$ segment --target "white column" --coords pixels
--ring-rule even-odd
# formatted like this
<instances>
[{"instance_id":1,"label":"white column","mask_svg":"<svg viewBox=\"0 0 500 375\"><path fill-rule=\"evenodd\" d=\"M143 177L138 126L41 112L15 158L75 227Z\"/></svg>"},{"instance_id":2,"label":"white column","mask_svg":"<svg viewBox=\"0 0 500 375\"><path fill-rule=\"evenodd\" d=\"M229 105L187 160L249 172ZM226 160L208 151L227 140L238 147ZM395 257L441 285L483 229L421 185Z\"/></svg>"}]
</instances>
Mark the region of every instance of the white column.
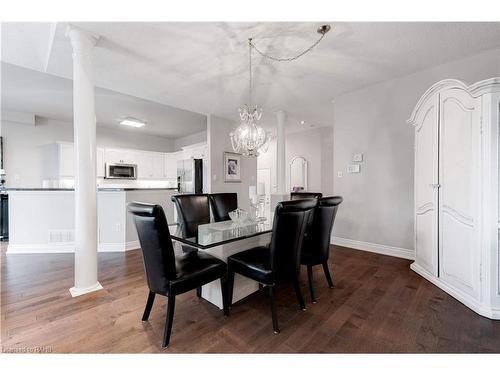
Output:
<instances>
[{"instance_id":1,"label":"white column","mask_svg":"<svg viewBox=\"0 0 500 375\"><path fill-rule=\"evenodd\" d=\"M285 129L286 113L281 110L277 112L277 176L278 194L286 194L286 165L285 142Z\"/></svg>"},{"instance_id":2,"label":"white column","mask_svg":"<svg viewBox=\"0 0 500 375\"><path fill-rule=\"evenodd\" d=\"M75 167L75 286L69 290L73 297L103 288L97 280L97 204L96 181L96 126L95 103L92 68L92 54L97 38L89 33L74 27L68 26L67 35L70 39L73 51L73 112Z\"/></svg>"},{"instance_id":3,"label":"white column","mask_svg":"<svg viewBox=\"0 0 500 375\"><path fill-rule=\"evenodd\" d=\"M271 194L271 210L273 210L280 201L288 200L290 196L286 188L286 162L285 145L286 137L285 133L286 119L286 113L281 110L276 113L277 117L277 140L276 138L277 151L276 155L277 161L276 165L277 167L277 191L275 194Z\"/></svg>"}]
</instances>

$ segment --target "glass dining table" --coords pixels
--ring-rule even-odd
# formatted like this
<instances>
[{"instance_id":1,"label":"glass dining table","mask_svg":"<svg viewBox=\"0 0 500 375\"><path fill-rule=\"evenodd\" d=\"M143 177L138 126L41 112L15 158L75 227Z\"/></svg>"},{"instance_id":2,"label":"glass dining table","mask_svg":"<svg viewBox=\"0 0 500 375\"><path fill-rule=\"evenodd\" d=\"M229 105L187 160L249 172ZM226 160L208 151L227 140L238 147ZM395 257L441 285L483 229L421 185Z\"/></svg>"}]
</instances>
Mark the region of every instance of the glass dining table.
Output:
<instances>
[{"instance_id":1,"label":"glass dining table","mask_svg":"<svg viewBox=\"0 0 500 375\"><path fill-rule=\"evenodd\" d=\"M183 232L179 224L174 224L168 226L172 240L203 250L237 241L261 235L272 232L272 220L252 221L237 223L231 220L226 221L203 224L198 226L197 236L186 236Z\"/></svg>"},{"instance_id":2,"label":"glass dining table","mask_svg":"<svg viewBox=\"0 0 500 375\"><path fill-rule=\"evenodd\" d=\"M272 228L272 220L267 219L259 221L246 221L239 223L230 220L199 225L195 236L186 236L183 232L179 224L173 224L169 225L169 229L171 237L174 242L176 251L181 252L188 246L205 252L226 262L228 257L239 252L258 246L266 246L270 243ZM233 303L251 294L259 289L257 283L240 275L236 274L234 283L233 294ZM220 284L218 280L202 286L202 297L222 309L222 298Z\"/></svg>"}]
</instances>

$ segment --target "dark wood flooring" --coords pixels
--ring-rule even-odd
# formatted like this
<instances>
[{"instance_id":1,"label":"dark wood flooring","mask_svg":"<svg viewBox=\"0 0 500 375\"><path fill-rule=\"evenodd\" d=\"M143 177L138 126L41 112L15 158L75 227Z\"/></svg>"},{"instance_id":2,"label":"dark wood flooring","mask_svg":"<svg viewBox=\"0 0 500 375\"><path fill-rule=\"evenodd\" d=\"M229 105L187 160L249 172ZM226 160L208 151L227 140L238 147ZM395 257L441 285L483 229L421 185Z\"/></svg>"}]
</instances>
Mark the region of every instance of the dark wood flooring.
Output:
<instances>
[{"instance_id":1,"label":"dark wood flooring","mask_svg":"<svg viewBox=\"0 0 500 375\"><path fill-rule=\"evenodd\" d=\"M207 352L212 353L335 353L500 352L500 322L481 317L409 269L410 261L339 247L332 247L331 266L336 289L329 289L320 266L314 272L318 303L311 305L304 272L302 276L302 286L308 309L304 312L299 310L292 289L284 286L278 289L278 314L282 333L273 335L267 292L258 292L235 304L228 319L219 309L196 296L194 291L178 297L170 347L164 352L160 347L165 317L166 299L158 296L148 323L140 322L147 295L141 255L139 250L122 253L99 254L99 279L105 289L72 299L68 290L73 284L73 254L9 255L1 254L1 343L3 352L38 347L45 351L60 352L112 353L119 352L145 353L156 352L179 353Z\"/></svg>"}]
</instances>

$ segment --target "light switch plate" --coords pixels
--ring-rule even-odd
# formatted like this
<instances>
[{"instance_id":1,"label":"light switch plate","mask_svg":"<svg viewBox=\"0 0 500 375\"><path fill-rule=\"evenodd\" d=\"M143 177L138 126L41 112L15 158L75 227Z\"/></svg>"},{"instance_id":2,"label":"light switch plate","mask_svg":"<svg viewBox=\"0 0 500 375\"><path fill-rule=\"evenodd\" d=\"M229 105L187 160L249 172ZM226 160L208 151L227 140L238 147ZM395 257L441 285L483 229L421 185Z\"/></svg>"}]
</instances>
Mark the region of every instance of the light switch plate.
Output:
<instances>
[{"instance_id":1,"label":"light switch plate","mask_svg":"<svg viewBox=\"0 0 500 375\"><path fill-rule=\"evenodd\" d=\"M347 171L349 173L360 173L360 165L358 164L352 164L348 166Z\"/></svg>"},{"instance_id":2,"label":"light switch plate","mask_svg":"<svg viewBox=\"0 0 500 375\"><path fill-rule=\"evenodd\" d=\"M353 154L353 156L352 161L355 162L362 162L363 160L363 154L361 153L357 153Z\"/></svg>"},{"instance_id":3,"label":"light switch plate","mask_svg":"<svg viewBox=\"0 0 500 375\"><path fill-rule=\"evenodd\" d=\"M343 177L343 172L342 171L338 171L337 174L338 177L341 178Z\"/></svg>"}]
</instances>

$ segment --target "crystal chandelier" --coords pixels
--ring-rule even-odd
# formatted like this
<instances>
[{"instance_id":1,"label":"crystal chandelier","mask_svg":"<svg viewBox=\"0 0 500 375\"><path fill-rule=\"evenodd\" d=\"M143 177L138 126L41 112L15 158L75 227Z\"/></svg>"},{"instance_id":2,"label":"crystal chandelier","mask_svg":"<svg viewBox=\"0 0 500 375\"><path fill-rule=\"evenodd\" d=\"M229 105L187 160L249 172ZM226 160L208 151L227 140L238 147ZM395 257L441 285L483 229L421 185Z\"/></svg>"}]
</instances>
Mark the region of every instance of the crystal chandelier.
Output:
<instances>
[{"instance_id":1,"label":"crystal chandelier","mask_svg":"<svg viewBox=\"0 0 500 375\"><path fill-rule=\"evenodd\" d=\"M270 56L259 50L253 43L251 38L248 39L249 54L249 104L239 108L240 124L235 130L230 133L231 144L234 151L245 156L257 157L262 152L266 152L268 148L270 138L270 134L263 129L258 123L262 116L262 108L256 105L252 106L252 49L254 49L262 56L271 60L280 62L285 61L293 61L304 55L313 49L323 38L330 29L330 25L322 25L316 31L322 36L311 46L297 55L286 58Z\"/></svg>"},{"instance_id":2,"label":"crystal chandelier","mask_svg":"<svg viewBox=\"0 0 500 375\"><path fill-rule=\"evenodd\" d=\"M262 109L258 106L252 106L252 41L250 37L248 40L249 52L249 104L239 108L239 114L241 123L234 131L230 133L230 137L233 150L245 156L250 156L257 157L261 151L266 152L267 150L270 136L258 123L262 116Z\"/></svg>"}]
</instances>

